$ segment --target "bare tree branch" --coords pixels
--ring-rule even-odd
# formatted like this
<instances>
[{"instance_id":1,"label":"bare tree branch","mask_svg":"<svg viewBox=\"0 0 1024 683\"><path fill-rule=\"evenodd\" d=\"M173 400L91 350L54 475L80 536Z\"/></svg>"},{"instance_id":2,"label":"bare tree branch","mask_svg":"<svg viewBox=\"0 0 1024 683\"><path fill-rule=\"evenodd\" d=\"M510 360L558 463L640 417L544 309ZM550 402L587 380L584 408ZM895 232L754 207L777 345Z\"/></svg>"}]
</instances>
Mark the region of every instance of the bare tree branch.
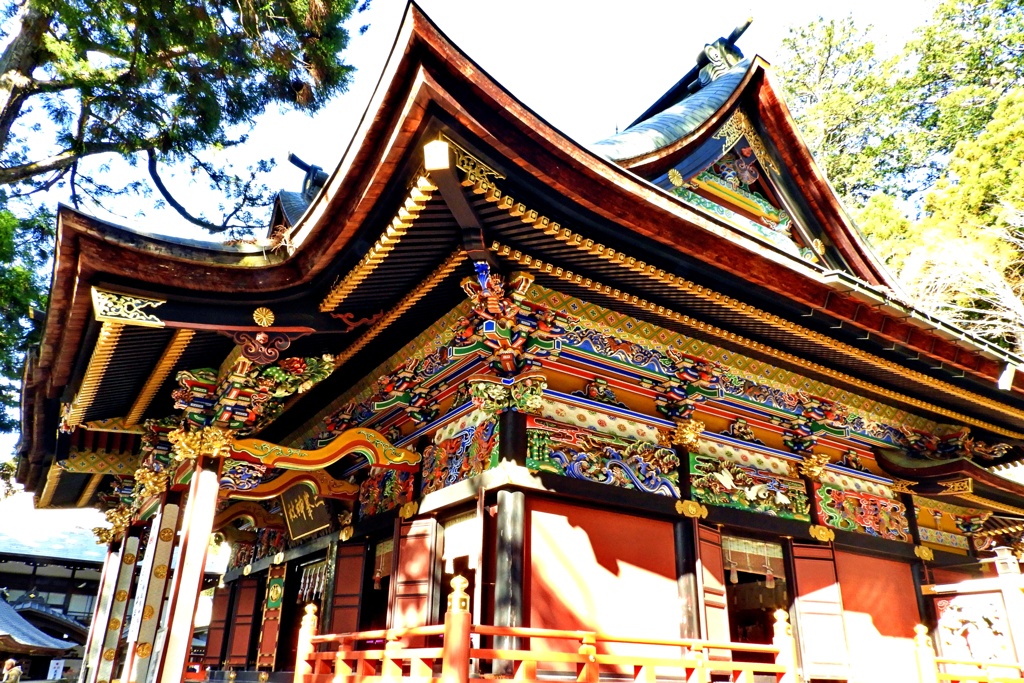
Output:
<instances>
[{"instance_id":1,"label":"bare tree branch","mask_svg":"<svg viewBox=\"0 0 1024 683\"><path fill-rule=\"evenodd\" d=\"M218 225L192 214L173 196L164 183L158 171L156 150L147 149L148 159L148 171L151 179L164 200L184 218L191 223L214 233L225 232L229 227L226 219L224 224Z\"/></svg>"}]
</instances>

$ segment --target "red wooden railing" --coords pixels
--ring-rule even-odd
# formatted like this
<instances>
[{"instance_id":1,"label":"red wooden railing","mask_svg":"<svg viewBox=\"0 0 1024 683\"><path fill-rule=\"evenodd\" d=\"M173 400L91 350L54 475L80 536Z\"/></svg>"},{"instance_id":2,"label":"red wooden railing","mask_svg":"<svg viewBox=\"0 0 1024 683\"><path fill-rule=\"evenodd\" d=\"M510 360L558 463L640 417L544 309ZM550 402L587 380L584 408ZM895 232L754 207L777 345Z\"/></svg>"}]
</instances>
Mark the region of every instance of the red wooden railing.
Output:
<instances>
[{"instance_id":1,"label":"red wooden railing","mask_svg":"<svg viewBox=\"0 0 1024 683\"><path fill-rule=\"evenodd\" d=\"M599 683L602 674L613 675L618 682L624 680L623 671L630 672L635 683L654 683L659 675L694 683L710 683L712 674L725 675L735 683L753 683L755 674L773 675L778 683L799 683L795 645L786 610L777 610L773 645L760 645L690 639L660 639L621 637L584 631L502 627L472 624L465 578L455 577L443 625L325 635L316 635L315 606L307 606L301 627L294 683L467 683L503 677L530 683L550 678L565 679L566 668L575 668L577 683ZM916 683L1024 683L1023 668L1016 662L1001 663L937 658L927 627L917 625L914 640L918 674ZM576 652L542 649L481 648L472 646L472 634L485 637L534 638L568 642ZM614 643L671 648L679 652L678 656L659 657L605 653L603 646ZM497 662L507 674L471 674L470 660ZM409 647L405 643L443 636L443 647ZM772 660L766 663L734 661L746 653ZM320 651L319 647L330 644L338 646L336 651ZM374 643L384 642L383 648L372 649Z\"/></svg>"},{"instance_id":2,"label":"red wooden railing","mask_svg":"<svg viewBox=\"0 0 1024 683\"><path fill-rule=\"evenodd\" d=\"M795 647L786 611L777 610L773 645L759 645L689 639L659 639L620 637L584 631L500 627L472 624L465 579L457 577L451 582L454 590L449 599L444 625L316 636L315 608L309 605L302 622L294 683L467 683L486 679L483 675L471 675L470 660L497 662L510 674L500 676L528 682L543 680L547 672L564 679L565 668L575 668L577 682L598 683L603 672L622 680L622 671L631 672L635 683L654 683L658 674L684 678L687 683L709 683L713 674L726 675L736 683L753 683L755 674L772 675L778 683L797 683ZM563 651L472 647L472 634L528 639L539 638L568 642L575 651ZM665 657L611 654L601 651L611 643L657 646L678 650L679 655ZM413 638L420 640L428 636L444 636L442 647L407 647L404 643ZM756 654L770 662L735 661L735 655ZM371 641L384 641L384 648L360 650ZM337 644L337 652L318 651L320 645Z\"/></svg>"}]
</instances>

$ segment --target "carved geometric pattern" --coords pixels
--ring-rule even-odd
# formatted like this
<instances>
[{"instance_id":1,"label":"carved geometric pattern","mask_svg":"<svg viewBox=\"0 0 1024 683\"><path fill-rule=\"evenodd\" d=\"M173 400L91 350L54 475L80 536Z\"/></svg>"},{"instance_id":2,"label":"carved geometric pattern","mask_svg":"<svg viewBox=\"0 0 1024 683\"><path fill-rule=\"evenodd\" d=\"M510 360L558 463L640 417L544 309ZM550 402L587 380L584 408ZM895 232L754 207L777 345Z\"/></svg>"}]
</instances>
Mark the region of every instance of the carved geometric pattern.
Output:
<instances>
[{"instance_id":1,"label":"carved geometric pattern","mask_svg":"<svg viewBox=\"0 0 1024 683\"><path fill-rule=\"evenodd\" d=\"M146 313L143 309L154 309L167 302L163 300L124 295L92 287L92 293L95 319L99 321L109 321L138 326L153 327L163 327L165 323L156 316Z\"/></svg>"},{"instance_id":2,"label":"carved geometric pattern","mask_svg":"<svg viewBox=\"0 0 1024 683\"><path fill-rule=\"evenodd\" d=\"M755 156L762 166L773 171L778 175L779 169L772 158L768 153L745 113L738 108L734 113L713 136L713 139L723 139L723 153L727 152L742 138L746 138Z\"/></svg>"}]
</instances>

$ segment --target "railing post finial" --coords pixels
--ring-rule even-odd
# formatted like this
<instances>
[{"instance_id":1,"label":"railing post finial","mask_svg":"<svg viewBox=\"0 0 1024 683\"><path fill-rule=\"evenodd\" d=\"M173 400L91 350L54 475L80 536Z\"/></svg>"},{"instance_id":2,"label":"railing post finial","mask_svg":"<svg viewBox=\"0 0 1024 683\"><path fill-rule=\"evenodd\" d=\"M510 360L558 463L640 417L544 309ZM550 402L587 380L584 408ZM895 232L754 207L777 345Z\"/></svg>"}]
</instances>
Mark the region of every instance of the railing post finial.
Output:
<instances>
[{"instance_id":1,"label":"railing post finial","mask_svg":"<svg viewBox=\"0 0 1024 683\"><path fill-rule=\"evenodd\" d=\"M773 644L778 650L776 658L776 663L785 667L786 671L778 678L779 683L798 683L797 668L798 661L795 640L792 633L792 626L789 620L789 614L787 610L780 608L774 612L775 621L774 625Z\"/></svg>"},{"instance_id":2,"label":"railing post finial","mask_svg":"<svg viewBox=\"0 0 1024 683\"><path fill-rule=\"evenodd\" d=\"M468 683L469 675L471 620L472 616L469 610L469 597L466 591L469 583L463 576L456 576L450 581L453 591L448 598L448 607L444 623L444 642L442 668L439 683Z\"/></svg>"},{"instance_id":3,"label":"railing post finial","mask_svg":"<svg viewBox=\"0 0 1024 683\"><path fill-rule=\"evenodd\" d=\"M914 646L920 683L937 683L937 678L938 671L933 642L926 625L918 624L914 628Z\"/></svg>"},{"instance_id":4,"label":"railing post finial","mask_svg":"<svg viewBox=\"0 0 1024 683\"><path fill-rule=\"evenodd\" d=\"M293 683L304 683L304 677L313 673L313 668L308 660L315 650L311 639L317 635L317 627L316 606L308 603L305 607L305 612L301 620L297 646L295 670Z\"/></svg>"},{"instance_id":5,"label":"railing post finial","mask_svg":"<svg viewBox=\"0 0 1024 683\"><path fill-rule=\"evenodd\" d=\"M470 582L459 574L450 581L453 590L448 597L448 612L469 612L469 595L465 592Z\"/></svg>"}]
</instances>

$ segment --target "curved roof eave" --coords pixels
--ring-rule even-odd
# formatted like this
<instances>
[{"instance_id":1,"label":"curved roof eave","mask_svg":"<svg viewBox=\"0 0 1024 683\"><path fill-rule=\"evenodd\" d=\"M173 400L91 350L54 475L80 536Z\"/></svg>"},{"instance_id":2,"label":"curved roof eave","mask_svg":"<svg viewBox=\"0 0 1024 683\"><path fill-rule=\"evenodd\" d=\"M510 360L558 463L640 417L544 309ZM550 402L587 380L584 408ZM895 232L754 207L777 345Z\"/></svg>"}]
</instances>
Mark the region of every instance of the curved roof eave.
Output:
<instances>
[{"instance_id":1,"label":"curved roof eave","mask_svg":"<svg viewBox=\"0 0 1024 683\"><path fill-rule=\"evenodd\" d=\"M592 153L571 140L506 91L454 45L417 7L411 3L390 57L365 114L343 158L290 235L295 252L259 263L260 256L226 255L220 250L202 252L192 245L152 248L157 240L114 228L69 210L62 212L55 271L53 306L48 320L72 320L64 315L73 305L78 327L69 337L47 325L38 367L46 370L58 349L76 349L89 315L88 276L102 273L132 277L138 282L171 283L184 289L212 292L253 291L270 292L306 282L325 269L350 242L422 131L428 104L438 105L457 122L526 173L602 218L679 252L692 254L714 267L738 274L751 282L813 308L822 308L835 292L817 270L786 255L762 249L762 244L696 211L630 170ZM806 168L824 218L846 225L845 214L801 141L789 113L770 85L754 92L759 114L797 148L793 162ZM742 83L717 116L721 118L754 81L768 83L767 79L754 79L767 63L755 57ZM1000 372L986 366L983 373L991 382ZM124 258L124 248L134 251L134 258ZM50 381L50 396L58 384Z\"/></svg>"}]
</instances>

